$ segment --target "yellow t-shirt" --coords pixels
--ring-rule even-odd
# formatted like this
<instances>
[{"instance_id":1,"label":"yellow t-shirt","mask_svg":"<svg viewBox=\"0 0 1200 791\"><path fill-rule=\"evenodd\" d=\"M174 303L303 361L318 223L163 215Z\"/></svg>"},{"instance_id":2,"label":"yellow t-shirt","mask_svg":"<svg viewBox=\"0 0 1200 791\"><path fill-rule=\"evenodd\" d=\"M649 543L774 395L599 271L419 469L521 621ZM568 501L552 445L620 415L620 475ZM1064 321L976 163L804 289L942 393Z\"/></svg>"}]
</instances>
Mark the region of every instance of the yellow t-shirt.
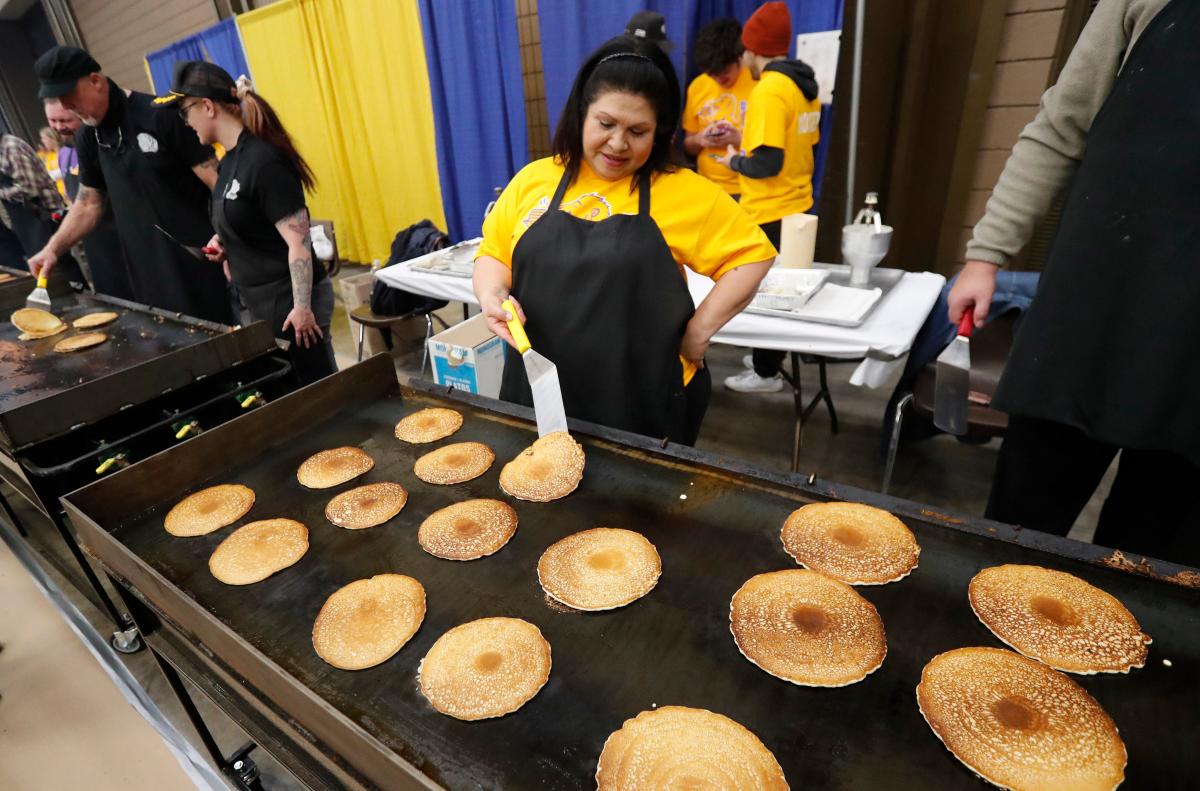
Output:
<instances>
[{"instance_id":1,"label":"yellow t-shirt","mask_svg":"<svg viewBox=\"0 0 1200 791\"><path fill-rule=\"evenodd\" d=\"M741 205L759 225L772 222L794 213L806 212L813 204L812 178L814 166L813 147L818 141L821 109L819 98L809 100L786 74L766 70L753 90L748 109L742 143L742 150L750 155L759 146L770 146L784 150L784 162L780 174L758 180L741 176Z\"/></svg>"},{"instance_id":2,"label":"yellow t-shirt","mask_svg":"<svg viewBox=\"0 0 1200 791\"><path fill-rule=\"evenodd\" d=\"M773 259L777 253L765 234L728 194L715 184L687 169L652 176L650 212L684 277L683 266L718 280L727 272L743 265ZM553 158L544 158L526 165L505 188L483 225L483 240L476 257L491 256L511 268L517 241L548 208L565 168ZM573 216L596 222L618 214L638 214L639 194L630 190L630 178L610 182L601 178L584 162L574 183L566 189L560 208ZM696 368L684 360L684 383L689 382Z\"/></svg>"},{"instance_id":3,"label":"yellow t-shirt","mask_svg":"<svg viewBox=\"0 0 1200 791\"><path fill-rule=\"evenodd\" d=\"M723 120L728 122L739 130L743 131L748 102L755 82L748 68L742 67L734 85L728 89L722 88L709 74L701 74L689 85L682 122L683 129L690 134L698 133L712 123ZM741 190L738 174L713 159L726 153L723 149L703 148L697 157L697 168L699 173L718 184L730 195L739 195Z\"/></svg>"}]
</instances>

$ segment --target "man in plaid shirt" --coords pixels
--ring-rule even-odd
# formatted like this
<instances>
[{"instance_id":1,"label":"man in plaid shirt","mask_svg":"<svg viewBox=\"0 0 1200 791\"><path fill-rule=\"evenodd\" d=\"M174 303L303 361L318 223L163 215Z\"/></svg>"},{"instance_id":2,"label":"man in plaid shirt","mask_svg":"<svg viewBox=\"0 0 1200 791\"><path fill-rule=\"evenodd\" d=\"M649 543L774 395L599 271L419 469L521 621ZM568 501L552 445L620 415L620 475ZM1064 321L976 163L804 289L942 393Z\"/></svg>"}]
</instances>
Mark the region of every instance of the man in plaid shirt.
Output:
<instances>
[{"instance_id":1,"label":"man in plaid shirt","mask_svg":"<svg viewBox=\"0 0 1200 791\"><path fill-rule=\"evenodd\" d=\"M8 213L12 228L27 256L39 251L54 232L67 207L43 163L29 144L17 136L5 134L0 137L0 199ZM64 271L70 281L85 282L77 264L72 259Z\"/></svg>"}]
</instances>

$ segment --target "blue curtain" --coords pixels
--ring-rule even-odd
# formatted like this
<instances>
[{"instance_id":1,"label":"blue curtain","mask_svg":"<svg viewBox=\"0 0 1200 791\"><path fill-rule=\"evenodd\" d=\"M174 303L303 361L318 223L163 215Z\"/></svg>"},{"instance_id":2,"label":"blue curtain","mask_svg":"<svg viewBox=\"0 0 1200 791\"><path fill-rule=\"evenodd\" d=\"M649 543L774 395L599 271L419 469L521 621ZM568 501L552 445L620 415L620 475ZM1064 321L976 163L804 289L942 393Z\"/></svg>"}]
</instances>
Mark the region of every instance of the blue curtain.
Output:
<instances>
[{"instance_id":1,"label":"blue curtain","mask_svg":"<svg viewBox=\"0 0 1200 791\"><path fill-rule=\"evenodd\" d=\"M153 90L160 95L169 90L175 62L182 60L206 60L221 66L235 78L243 74L250 74L235 20L228 18L200 32L146 55L150 70Z\"/></svg>"},{"instance_id":2,"label":"blue curtain","mask_svg":"<svg viewBox=\"0 0 1200 791\"><path fill-rule=\"evenodd\" d=\"M528 149L521 62L514 0L458 0L454 3L419 0L434 114L440 186L449 235L456 241L480 235L484 208L494 197L494 188L503 187L528 160Z\"/></svg>"},{"instance_id":3,"label":"blue curtain","mask_svg":"<svg viewBox=\"0 0 1200 791\"><path fill-rule=\"evenodd\" d=\"M762 4L763 0L610 0L602 3L591 0L558 0L539 4L546 101L552 132L568 95L576 72L588 55L605 40L623 32L628 18L638 10L656 10L665 16L668 37L675 45L672 55L684 91L696 72L691 60L691 44L700 28L716 18L731 17L743 22ZM787 0L792 19L793 34L841 29L843 16L843 0ZM821 126L821 141L815 152L814 189L818 198L832 124L832 105L824 108Z\"/></svg>"}]
</instances>

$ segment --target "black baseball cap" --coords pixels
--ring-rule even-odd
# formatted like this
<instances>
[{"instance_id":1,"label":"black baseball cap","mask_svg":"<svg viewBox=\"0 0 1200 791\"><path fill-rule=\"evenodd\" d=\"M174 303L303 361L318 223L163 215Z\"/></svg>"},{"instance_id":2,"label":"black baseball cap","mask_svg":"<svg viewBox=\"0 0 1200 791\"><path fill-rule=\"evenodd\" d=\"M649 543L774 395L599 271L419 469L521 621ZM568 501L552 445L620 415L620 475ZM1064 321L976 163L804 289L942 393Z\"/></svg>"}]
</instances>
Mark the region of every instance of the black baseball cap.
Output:
<instances>
[{"instance_id":1,"label":"black baseball cap","mask_svg":"<svg viewBox=\"0 0 1200 791\"><path fill-rule=\"evenodd\" d=\"M235 80L225 70L213 63L202 61L177 61L174 66L172 83L169 93L154 99L153 103L157 105L170 105L185 96L197 98L205 98L226 103L237 102L237 93Z\"/></svg>"},{"instance_id":2,"label":"black baseball cap","mask_svg":"<svg viewBox=\"0 0 1200 791\"><path fill-rule=\"evenodd\" d=\"M88 75L101 71L101 67L91 55L82 49L71 46L56 46L42 54L36 61L34 66L40 85L38 94L40 98L56 98L64 96L74 90L79 79Z\"/></svg>"},{"instance_id":3,"label":"black baseball cap","mask_svg":"<svg viewBox=\"0 0 1200 791\"><path fill-rule=\"evenodd\" d=\"M673 49L673 44L667 39L665 18L661 13L653 11L639 11L629 18L625 30L625 34L657 43L660 48L668 52Z\"/></svg>"}]
</instances>

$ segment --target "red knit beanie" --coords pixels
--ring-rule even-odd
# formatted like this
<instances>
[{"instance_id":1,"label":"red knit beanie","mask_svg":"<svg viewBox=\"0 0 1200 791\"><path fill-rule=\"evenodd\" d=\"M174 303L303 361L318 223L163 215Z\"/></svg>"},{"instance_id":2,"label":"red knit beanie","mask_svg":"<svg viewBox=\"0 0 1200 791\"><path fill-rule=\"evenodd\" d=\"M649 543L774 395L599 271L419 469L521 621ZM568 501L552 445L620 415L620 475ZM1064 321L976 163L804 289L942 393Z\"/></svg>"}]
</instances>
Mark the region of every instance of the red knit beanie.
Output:
<instances>
[{"instance_id":1,"label":"red knit beanie","mask_svg":"<svg viewBox=\"0 0 1200 791\"><path fill-rule=\"evenodd\" d=\"M767 57L786 56L789 52L792 34L790 14L786 2L778 1L765 3L757 9L744 25L742 33L742 41L745 49L755 54Z\"/></svg>"}]
</instances>

